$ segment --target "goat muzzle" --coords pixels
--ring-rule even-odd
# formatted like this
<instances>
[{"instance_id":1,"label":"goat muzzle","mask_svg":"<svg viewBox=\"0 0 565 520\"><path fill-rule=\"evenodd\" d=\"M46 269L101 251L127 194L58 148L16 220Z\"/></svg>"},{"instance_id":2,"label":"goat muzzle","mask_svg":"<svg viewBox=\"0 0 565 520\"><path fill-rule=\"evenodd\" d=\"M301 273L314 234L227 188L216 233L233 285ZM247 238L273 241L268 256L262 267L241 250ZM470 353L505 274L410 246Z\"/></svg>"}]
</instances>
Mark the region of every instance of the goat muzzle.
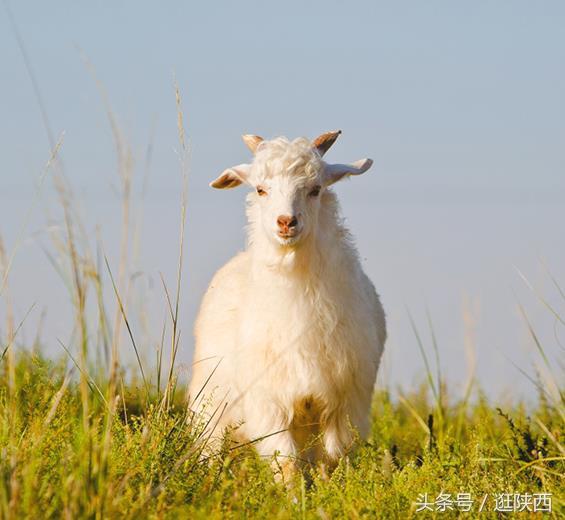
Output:
<instances>
[{"instance_id":1,"label":"goat muzzle","mask_svg":"<svg viewBox=\"0 0 565 520\"><path fill-rule=\"evenodd\" d=\"M290 237L296 234L298 224L298 220L296 216L281 215L277 219L277 224L279 229L278 234L282 237Z\"/></svg>"}]
</instances>

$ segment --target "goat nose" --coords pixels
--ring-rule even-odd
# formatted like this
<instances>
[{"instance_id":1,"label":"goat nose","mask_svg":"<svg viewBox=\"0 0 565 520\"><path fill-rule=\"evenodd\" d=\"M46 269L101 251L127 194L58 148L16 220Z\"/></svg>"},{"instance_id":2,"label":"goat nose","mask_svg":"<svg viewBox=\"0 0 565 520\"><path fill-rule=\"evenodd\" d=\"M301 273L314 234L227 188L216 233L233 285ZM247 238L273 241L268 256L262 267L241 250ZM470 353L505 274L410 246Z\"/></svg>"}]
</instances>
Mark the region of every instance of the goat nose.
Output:
<instances>
[{"instance_id":1,"label":"goat nose","mask_svg":"<svg viewBox=\"0 0 565 520\"><path fill-rule=\"evenodd\" d=\"M292 216L282 215L278 217L277 222L278 226L283 230L288 230L288 229L296 227L298 223L296 216Z\"/></svg>"}]
</instances>

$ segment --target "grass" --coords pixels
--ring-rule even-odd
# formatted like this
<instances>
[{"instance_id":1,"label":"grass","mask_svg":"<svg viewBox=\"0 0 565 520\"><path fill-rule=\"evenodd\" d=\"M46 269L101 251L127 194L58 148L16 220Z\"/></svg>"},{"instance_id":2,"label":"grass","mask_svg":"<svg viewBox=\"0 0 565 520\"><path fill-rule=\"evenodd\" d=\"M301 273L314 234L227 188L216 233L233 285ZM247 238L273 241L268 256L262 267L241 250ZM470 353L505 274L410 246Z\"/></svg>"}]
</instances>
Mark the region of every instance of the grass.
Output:
<instances>
[{"instance_id":1,"label":"grass","mask_svg":"<svg viewBox=\"0 0 565 520\"><path fill-rule=\"evenodd\" d=\"M157 518L244 517L267 518L402 518L425 516L414 509L419 493L428 493L430 498L443 493L472 493L475 512L486 493L488 497L485 518L497 516L493 511L496 493L553 493L554 518L564 513L563 494L564 453L563 448L563 423L556 409L542 399L534 411L518 405L496 409L482 396L474 404L455 403L442 409L443 433L434 428L440 416L426 386L397 402L387 391L379 391L374 397L372 434L356 453L344 459L332 475L316 467L286 486L276 483L267 460L260 460L250 446L233 449L224 448L203 457L200 440L206 437L206 425L188 415L183 390L165 405L154 387L148 400L141 380L125 385L125 409L107 402L101 381L90 383L86 407L79 384L69 373L66 360L47 360L38 352L23 352L19 355L15 365L15 380L11 382L5 372L0 381L0 515L4 518ZM455 512L437 513L438 518L454 516ZM463 427L458 427L461 414L464 418ZM124 398L117 394L115 404Z\"/></svg>"},{"instance_id":2,"label":"grass","mask_svg":"<svg viewBox=\"0 0 565 520\"><path fill-rule=\"evenodd\" d=\"M439 371L439 351L429 318L435 372L417 327L411 318L427 381L415 392L380 390L374 395L371 435L330 474L324 467L309 468L284 485L275 481L269 460L259 459L252 445L234 446L227 441L212 452L204 450L215 423L193 415L176 364L180 341L179 314L185 246L184 235L187 205L188 152L179 89L175 88L178 118L179 156L182 185L177 276L172 293L162 277L165 304L170 318L163 326L156 362L150 366L140 351L136 330L130 317L133 288L131 241L139 242L140 229L135 226L132 190L135 181L130 150L124 140L105 93L98 82L114 138L118 160L122 214L118 269L107 260L102 242L86 237L59 154L62 143L51 138L53 151L39 184L38 191L50 171L57 190L61 211L59 217L47 216L58 225L49 226L51 243L44 251L67 289L74 308L70 344L60 343L67 356L55 360L43 356L40 337L30 349L19 343L18 335L31 309L17 321L13 308L9 275L27 224L27 218L10 253L0 244L0 293L7 311L0 350L0 518L365 518L458 517L458 505L448 503L468 493L472 501L470 517L476 516L484 500L482 518L497 518L496 494L552 494L553 518L565 516L565 444L563 387L544 348L522 308L540 363L536 377L529 376L539 396L533 408L517 401L498 407L481 393L471 372L462 400L452 399ZM448 511L417 511L425 493L430 501L443 497ZM128 370L122 352L130 347L136 364ZM564 323L557 310L550 306L558 325Z\"/></svg>"}]
</instances>

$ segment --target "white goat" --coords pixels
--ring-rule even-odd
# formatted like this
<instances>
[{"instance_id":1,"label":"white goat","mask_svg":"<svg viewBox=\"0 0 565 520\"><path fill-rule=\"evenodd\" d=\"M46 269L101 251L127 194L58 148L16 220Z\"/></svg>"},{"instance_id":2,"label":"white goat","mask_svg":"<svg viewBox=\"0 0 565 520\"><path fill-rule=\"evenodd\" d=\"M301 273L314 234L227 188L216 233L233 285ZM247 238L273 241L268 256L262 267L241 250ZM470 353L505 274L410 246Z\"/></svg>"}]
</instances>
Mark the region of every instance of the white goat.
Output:
<instances>
[{"instance_id":1,"label":"white goat","mask_svg":"<svg viewBox=\"0 0 565 520\"><path fill-rule=\"evenodd\" d=\"M204 297L195 328L196 341L190 396L208 394L208 406L218 411L212 422L219 420L219 427L237 426L235 434L242 441L261 440L255 444L261 455L283 455L285 460L325 461L332 464L352 446L356 430L363 436L368 433L370 405L377 371L386 338L385 316L375 288L363 271L353 242L340 217L337 197L328 187L346 176L363 174L373 163L368 158L349 165L327 164L322 157L339 135L340 131L325 133L313 142L301 137L291 142L282 136L268 142L257 136L242 136L255 156L254 161L227 169L210 186L221 189L232 188L245 182L254 188L247 198L248 246L216 273ZM293 463L285 462L282 466L292 471Z\"/></svg>"}]
</instances>

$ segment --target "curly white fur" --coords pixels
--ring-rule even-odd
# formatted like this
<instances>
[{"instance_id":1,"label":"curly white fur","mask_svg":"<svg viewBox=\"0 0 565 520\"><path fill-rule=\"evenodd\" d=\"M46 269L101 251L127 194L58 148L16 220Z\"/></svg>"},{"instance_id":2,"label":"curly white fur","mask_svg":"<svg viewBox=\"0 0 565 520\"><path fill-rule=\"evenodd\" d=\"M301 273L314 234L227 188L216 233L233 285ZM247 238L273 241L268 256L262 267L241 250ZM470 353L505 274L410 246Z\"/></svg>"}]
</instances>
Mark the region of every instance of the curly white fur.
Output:
<instances>
[{"instance_id":1,"label":"curly white fur","mask_svg":"<svg viewBox=\"0 0 565 520\"><path fill-rule=\"evenodd\" d=\"M290 142L285 137L259 143L253 163L226 170L212 185L223 188L245 183L260 189L261 195L254 191L248 195L248 244L246 250L238 254L216 273L204 297L195 328L196 344L190 394L193 398L203 389L208 398L198 400L197 406L206 401L210 410L218 410L220 428L237 425L236 434L241 442L261 439L256 446L261 455L279 454L313 462L323 460L334 462L352 446L356 429L363 437L368 433L370 406L376 375L386 336L384 312L374 287L362 269L355 246L339 215L338 199L329 186L344 176L362 173L372 164L369 159L351 165L327 165L311 142L303 138ZM296 215L295 236L282 236L276 224L277 215Z\"/></svg>"}]
</instances>

